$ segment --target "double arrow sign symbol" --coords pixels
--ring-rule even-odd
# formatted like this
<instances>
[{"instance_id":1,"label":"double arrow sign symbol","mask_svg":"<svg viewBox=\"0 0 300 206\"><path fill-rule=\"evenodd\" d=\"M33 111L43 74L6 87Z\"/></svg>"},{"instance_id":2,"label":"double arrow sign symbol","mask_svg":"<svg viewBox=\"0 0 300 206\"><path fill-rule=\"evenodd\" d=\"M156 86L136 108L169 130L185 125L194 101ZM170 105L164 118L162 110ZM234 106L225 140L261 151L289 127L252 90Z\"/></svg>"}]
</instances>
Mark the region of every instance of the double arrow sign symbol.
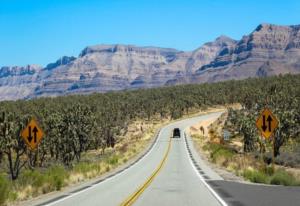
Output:
<instances>
[{"instance_id":1,"label":"double arrow sign symbol","mask_svg":"<svg viewBox=\"0 0 300 206\"><path fill-rule=\"evenodd\" d=\"M36 144L37 141L37 136L38 130L36 126L34 127L31 133L31 126L28 126L28 137L27 138L30 143L31 143L32 139L33 139ZM32 132L34 133L34 135L32 138Z\"/></svg>"},{"instance_id":2,"label":"double arrow sign symbol","mask_svg":"<svg viewBox=\"0 0 300 206\"><path fill-rule=\"evenodd\" d=\"M271 137L275 130L278 126L279 123L276 117L272 113L269 109L265 108L262 112L260 116L258 118L256 122L256 125L257 127L260 131L262 136L267 139Z\"/></svg>"},{"instance_id":3,"label":"double arrow sign symbol","mask_svg":"<svg viewBox=\"0 0 300 206\"><path fill-rule=\"evenodd\" d=\"M267 128L268 128L268 129L270 133L272 131L271 127L271 123L273 120L271 116L269 114L267 118L268 126L268 127L266 125L266 117L267 116L263 115L263 123L262 127L261 127L264 132L266 132Z\"/></svg>"},{"instance_id":4,"label":"double arrow sign symbol","mask_svg":"<svg viewBox=\"0 0 300 206\"><path fill-rule=\"evenodd\" d=\"M41 140L43 136L43 131L38 125L37 123L33 118L24 129L21 133L21 137L25 140L25 142L29 148L30 150L34 150L37 147Z\"/></svg>"}]
</instances>

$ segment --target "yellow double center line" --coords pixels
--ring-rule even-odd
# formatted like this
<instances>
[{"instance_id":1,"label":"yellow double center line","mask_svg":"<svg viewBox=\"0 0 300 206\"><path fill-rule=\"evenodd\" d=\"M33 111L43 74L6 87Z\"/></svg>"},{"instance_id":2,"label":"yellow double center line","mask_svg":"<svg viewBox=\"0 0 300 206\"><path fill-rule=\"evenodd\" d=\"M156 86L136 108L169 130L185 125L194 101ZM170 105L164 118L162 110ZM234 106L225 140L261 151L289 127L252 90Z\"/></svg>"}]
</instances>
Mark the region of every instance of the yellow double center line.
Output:
<instances>
[{"instance_id":1,"label":"yellow double center line","mask_svg":"<svg viewBox=\"0 0 300 206\"><path fill-rule=\"evenodd\" d=\"M149 178L132 194L124 201L119 205L121 206L129 206L133 204L144 191L151 183L157 175L165 163L169 153L171 146L171 138L169 141L168 147L163 159L162 160L159 165Z\"/></svg>"}]
</instances>

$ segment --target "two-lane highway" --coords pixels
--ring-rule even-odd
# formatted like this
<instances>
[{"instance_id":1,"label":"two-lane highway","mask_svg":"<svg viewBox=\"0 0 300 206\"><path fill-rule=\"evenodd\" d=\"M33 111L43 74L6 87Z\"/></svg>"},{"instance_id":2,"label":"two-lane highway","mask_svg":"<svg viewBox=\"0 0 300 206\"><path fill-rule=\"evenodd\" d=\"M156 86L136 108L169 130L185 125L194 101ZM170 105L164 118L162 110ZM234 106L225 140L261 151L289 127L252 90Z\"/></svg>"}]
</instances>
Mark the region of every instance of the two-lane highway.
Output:
<instances>
[{"instance_id":1,"label":"two-lane highway","mask_svg":"<svg viewBox=\"0 0 300 206\"><path fill-rule=\"evenodd\" d=\"M153 146L145 156L131 166L115 175L102 180L85 184L78 189L63 192L55 197L41 198L35 202L32 202L27 205L72 206L92 206L143 205L147 206L158 205L170 205L174 206L189 205L195 206L198 205L225 205L250 206L254 205L259 206L270 205L274 206L289 205L300 206L300 187L291 187L260 185L225 181L208 166L203 161L196 151L194 147L191 139L188 135L184 135L184 129L201 121L220 116L222 112L217 112L176 122L162 128ZM170 138L172 133L173 129L177 127L181 129L181 138Z\"/></svg>"},{"instance_id":2,"label":"two-lane highway","mask_svg":"<svg viewBox=\"0 0 300 206\"><path fill-rule=\"evenodd\" d=\"M75 206L80 205L85 206L114 205L119 205L123 203L131 196L136 193L139 188L144 185L158 168L162 162L170 143L171 146L164 163L155 176L150 184L143 191L134 203L137 205L220 205L220 203L199 177L192 165L188 155L183 134L183 129L200 121L219 116L222 112L218 112L188 119L176 122L162 128L154 145L150 151L138 162L122 172L102 182L88 186L86 189L66 195L62 198L47 203L46 205L65 206ZM179 139L170 139L171 134L174 127L180 127L183 136Z\"/></svg>"},{"instance_id":3,"label":"two-lane highway","mask_svg":"<svg viewBox=\"0 0 300 206\"><path fill-rule=\"evenodd\" d=\"M150 205L192 205L190 206L199 205L203 205L207 206L220 205L220 203L212 194L208 187L199 176L192 165L186 147L184 135L182 133L182 138L172 139L172 148L168 156L168 160L165 165L161 172L147 189L136 202L135 206L136 205L143 205L141 206ZM175 127L180 127L182 132L186 125L184 124L176 124Z\"/></svg>"}]
</instances>

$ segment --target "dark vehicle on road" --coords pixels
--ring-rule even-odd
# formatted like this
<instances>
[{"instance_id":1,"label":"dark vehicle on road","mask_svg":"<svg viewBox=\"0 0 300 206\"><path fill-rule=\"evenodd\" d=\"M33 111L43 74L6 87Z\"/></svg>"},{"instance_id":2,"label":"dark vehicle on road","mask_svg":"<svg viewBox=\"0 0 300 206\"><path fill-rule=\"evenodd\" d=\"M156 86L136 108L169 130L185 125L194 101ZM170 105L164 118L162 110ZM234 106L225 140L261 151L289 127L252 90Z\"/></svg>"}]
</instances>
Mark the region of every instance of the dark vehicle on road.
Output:
<instances>
[{"instance_id":1,"label":"dark vehicle on road","mask_svg":"<svg viewBox=\"0 0 300 206\"><path fill-rule=\"evenodd\" d=\"M173 133L173 138L180 138L181 134L180 136L180 129L178 128L174 128Z\"/></svg>"}]
</instances>

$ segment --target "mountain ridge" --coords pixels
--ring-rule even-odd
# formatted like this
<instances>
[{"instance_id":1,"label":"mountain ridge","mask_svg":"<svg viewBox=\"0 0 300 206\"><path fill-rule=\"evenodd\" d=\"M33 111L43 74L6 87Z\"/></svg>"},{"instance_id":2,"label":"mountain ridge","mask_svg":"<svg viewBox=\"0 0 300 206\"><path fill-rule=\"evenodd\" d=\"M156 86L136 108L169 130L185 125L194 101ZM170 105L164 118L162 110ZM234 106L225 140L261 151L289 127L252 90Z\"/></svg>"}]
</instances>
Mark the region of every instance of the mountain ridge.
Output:
<instances>
[{"instance_id":1,"label":"mountain ridge","mask_svg":"<svg viewBox=\"0 0 300 206\"><path fill-rule=\"evenodd\" d=\"M12 100L45 96L54 96L78 93L109 92L108 91L142 88L148 88L179 84L213 82L234 79L242 79L250 77L261 77L280 74L300 72L300 25L282 26L271 24L259 24L249 35L245 35L239 40L234 40L224 35L220 36L213 41L206 43L192 51L181 51L176 49L147 46L140 46L121 44L102 44L85 47L77 57L71 57L63 56L55 62L51 63L44 67L36 65L28 65L24 67L0 67L0 100Z\"/></svg>"}]
</instances>

